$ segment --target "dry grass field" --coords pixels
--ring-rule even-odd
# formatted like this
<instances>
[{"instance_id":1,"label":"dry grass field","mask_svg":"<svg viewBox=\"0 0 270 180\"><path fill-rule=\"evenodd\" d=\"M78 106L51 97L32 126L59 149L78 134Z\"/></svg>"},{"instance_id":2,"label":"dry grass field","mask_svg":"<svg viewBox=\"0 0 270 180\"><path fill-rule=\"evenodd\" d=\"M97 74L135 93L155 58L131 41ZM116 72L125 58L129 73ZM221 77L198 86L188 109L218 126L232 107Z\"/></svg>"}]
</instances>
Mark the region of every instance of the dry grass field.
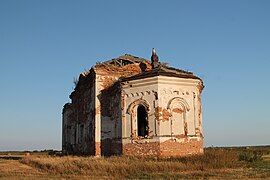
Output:
<instances>
[{"instance_id":1,"label":"dry grass field","mask_svg":"<svg viewBox=\"0 0 270 180\"><path fill-rule=\"evenodd\" d=\"M121 157L95 157L61 156L54 156L43 153L33 152L29 154L14 152L10 152L0 153L0 179L264 179L262 178L270 179L270 146L257 147L221 148L206 148L204 155L174 158L155 158Z\"/></svg>"}]
</instances>

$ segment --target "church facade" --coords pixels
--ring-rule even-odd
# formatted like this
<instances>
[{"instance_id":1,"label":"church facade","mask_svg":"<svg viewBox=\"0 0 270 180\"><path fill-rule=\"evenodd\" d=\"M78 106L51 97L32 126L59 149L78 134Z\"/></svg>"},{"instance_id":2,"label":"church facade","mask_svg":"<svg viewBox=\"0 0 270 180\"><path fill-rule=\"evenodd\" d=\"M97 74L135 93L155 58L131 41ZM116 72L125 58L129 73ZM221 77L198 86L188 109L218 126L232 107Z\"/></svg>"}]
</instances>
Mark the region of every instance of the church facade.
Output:
<instances>
[{"instance_id":1,"label":"church facade","mask_svg":"<svg viewBox=\"0 0 270 180\"><path fill-rule=\"evenodd\" d=\"M202 80L193 74L193 73L173 68L159 62L155 51L153 51L151 61L126 54L126 55L95 65L89 71L81 73L74 90L70 96L71 102L64 105L62 119L63 123L62 130L62 149L64 154L79 154L101 156L119 155L152 156L164 157L173 156L182 156L203 153L202 116L201 94L204 87Z\"/></svg>"}]
</instances>

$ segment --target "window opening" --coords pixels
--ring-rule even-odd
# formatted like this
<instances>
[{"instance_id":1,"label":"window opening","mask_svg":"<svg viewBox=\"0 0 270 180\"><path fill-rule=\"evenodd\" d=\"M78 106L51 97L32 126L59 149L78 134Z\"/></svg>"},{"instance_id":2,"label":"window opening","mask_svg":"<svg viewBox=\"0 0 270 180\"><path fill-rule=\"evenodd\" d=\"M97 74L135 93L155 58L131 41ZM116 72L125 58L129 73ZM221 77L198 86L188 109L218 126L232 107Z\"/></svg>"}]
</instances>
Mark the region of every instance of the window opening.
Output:
<instances>
[{"instance_id":1,"label":"window opening","mask_svg":"<svg viewBox=\"0 0 270 180\"><path fill-rule=\"evenodd\" d=\"M80 125L80 142L83 142L84 130L84 125Z\"/></svg>"},{"instance_id":2,"label":"window opening","mask_svg":"<svg viewBox=\"0 0 270 180\"><path fill-rule=\"evenodd\" d=\"M143 137L148 135L148 129L147 114L146 110L144 106L140 105L141 106L138 106L137 112L137 116L138 132L138 136L143 136Z\"/></svg>"}]
</instances>

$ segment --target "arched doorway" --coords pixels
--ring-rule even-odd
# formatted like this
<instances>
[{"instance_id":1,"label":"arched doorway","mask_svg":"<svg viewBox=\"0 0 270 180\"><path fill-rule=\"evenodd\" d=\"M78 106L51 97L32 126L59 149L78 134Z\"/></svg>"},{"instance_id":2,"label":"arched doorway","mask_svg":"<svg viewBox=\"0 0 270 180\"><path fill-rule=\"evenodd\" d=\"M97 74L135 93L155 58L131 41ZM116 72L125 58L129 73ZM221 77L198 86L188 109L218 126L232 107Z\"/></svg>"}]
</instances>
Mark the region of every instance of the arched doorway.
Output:
<instances>
[{"instance_id":1,"label":"arched doorway","mask_svg":"<svg viewBox=\"0 0 270 180\"><path fill-rule=\"evenodd\" d=\"M138 136L142 136L143 137L148 135L148 127L147 112L144 106L143 105L139 105L137 111L137 122Z\"/></svg>"}]
</instances>

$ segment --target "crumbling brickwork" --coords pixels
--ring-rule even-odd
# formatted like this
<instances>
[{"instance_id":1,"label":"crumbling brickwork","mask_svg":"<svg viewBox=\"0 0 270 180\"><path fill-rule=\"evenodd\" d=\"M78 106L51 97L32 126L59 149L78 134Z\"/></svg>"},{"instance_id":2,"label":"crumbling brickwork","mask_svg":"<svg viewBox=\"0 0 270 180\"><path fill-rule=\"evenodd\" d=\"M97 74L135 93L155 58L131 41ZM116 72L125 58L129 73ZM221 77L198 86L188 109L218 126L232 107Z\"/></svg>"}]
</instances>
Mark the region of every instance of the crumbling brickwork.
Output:
<instances>
[{"instance_id":1,"label":"crumbling brickwork","mask_svg":"<svg viewBox=\"0 0 270 180\"><path fill-rule=\"evenodd\" d=\"M94 101L95 95L95 91L94 76L93 72L89 72L80 74L79 80L74 91L70 94L71 102L65 105L63 111L63 137L68 137L63 139L63 152L67 154L95 154L95 148L94 144L95 134L94 132L95 128L94 120L95 116L95 105Z\"/></svg>"},{"instance_id":2,"label":"crumbling brickwork","mask_svg":"<svg viewBox=\"0 0 270 180\"><path fill-rule=\"evenodd\" d=\"M191 73L170 67L159 63L156 53L152 55L153 62L140 58L129 55L125 55L93 66L90 70L81 74L78 82L74 90L70 95L71 101L64 106L63 113L63 152L67 154L84 154L100 156L121 155L154 156L181 156L193 154L203 153L202 116L201 100L200 95L203 89L203 81Z\"/></svg>"}]
</instances>

